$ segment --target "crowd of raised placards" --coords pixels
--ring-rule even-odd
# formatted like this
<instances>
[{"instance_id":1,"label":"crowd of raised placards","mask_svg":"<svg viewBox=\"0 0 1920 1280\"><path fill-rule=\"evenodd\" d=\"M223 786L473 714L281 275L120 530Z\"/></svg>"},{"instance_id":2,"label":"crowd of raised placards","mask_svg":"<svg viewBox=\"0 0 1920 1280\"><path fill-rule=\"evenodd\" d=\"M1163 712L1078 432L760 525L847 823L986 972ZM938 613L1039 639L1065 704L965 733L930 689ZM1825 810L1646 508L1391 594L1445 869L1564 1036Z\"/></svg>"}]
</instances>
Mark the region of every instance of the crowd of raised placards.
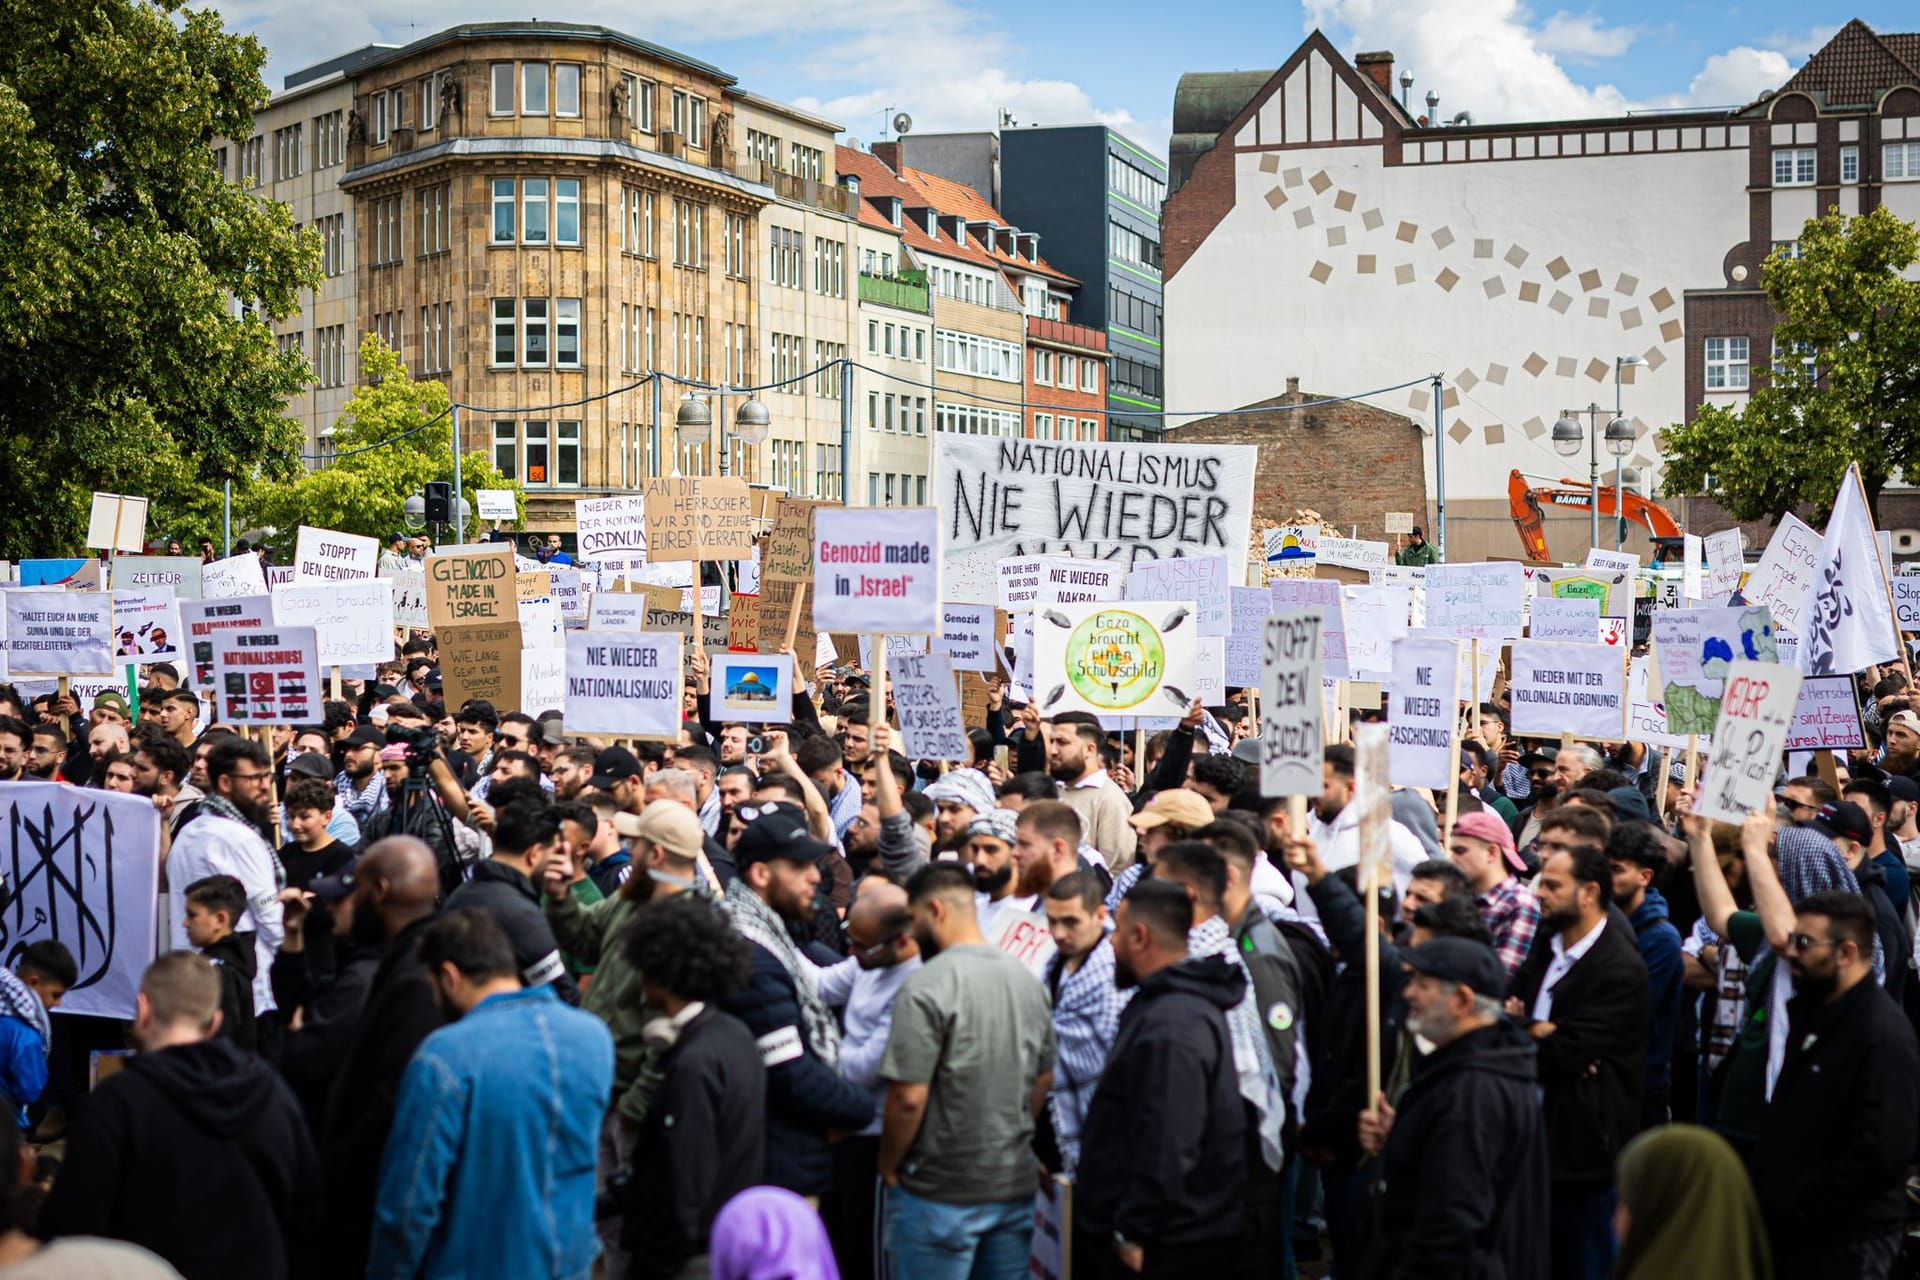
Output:
<instances>
[{"instance_id":1,"label":"crowd of raised placards","mask_svg":"<svg viewBox=\"0 0 1920 1280\"><path fill-rule=\"evenodd\" d=\"M17 1123L0 1126L0 1275L157 1277L1196 1277L1877 1277L1904 1273L1920 1110L1914 883L1920 880L1920 722L1902 627L1906 596L1852 487L1824 533L1792 531L1750 564L1689 537L1676 564L1596 551L1583 566L1443 563L1430 547L1341 540L1331 559L1224 552L1079 558L955 540L952 512L748 504L697 482L592 524L621 560L492 542L438 549L302 528L290 574L251 551L22 562L7 590L0 738L8 969L0 970L0 1085Z\"/></svg>"}]
</instances>

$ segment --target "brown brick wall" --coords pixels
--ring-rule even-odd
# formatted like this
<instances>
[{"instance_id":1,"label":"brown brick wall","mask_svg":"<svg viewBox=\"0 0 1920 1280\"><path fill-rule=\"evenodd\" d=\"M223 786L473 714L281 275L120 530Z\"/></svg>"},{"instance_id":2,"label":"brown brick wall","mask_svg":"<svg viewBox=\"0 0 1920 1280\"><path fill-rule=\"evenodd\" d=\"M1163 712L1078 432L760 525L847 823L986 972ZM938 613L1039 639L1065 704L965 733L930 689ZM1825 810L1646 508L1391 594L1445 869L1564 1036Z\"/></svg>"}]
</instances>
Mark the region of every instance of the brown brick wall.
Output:
<instances>
[{"instance_id":1,"label":"brown brick wall","mask_svg":"<svg viewBox=\"0 0 1920 1280\"><path fill-rule=\"evenodd\" d=\"M1234 153L1230 141L1218 143L1196 161L1185 184L1163 203L1161 219L1162 269L1163 283L1172 279L1234 205L1236 196Z\"/></svg>"}]
</instances>

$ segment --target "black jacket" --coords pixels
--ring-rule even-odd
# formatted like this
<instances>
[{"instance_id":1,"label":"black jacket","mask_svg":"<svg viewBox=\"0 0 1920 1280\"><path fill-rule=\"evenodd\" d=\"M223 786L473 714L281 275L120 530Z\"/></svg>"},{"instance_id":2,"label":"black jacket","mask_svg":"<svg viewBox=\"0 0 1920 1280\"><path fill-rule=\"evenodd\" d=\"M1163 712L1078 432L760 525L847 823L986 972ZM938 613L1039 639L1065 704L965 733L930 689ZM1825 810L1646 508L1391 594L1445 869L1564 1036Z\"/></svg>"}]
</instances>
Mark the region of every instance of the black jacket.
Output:
<instances>
[{"instance_id":1,"label":"black jacket","mask_svg":"<svg viewBox=\"0 0 1920 1280\"><path fill-rule=\"evenodd\" d=\"M1650 985L1633 926L1617 908L1608 906L1605 929L1553 989L1550 1019L1557 1030L1537 1042L1537 1069L1544 1092L1544 1112L1552 1178L1557 1181L1611 1182L1615 1156L1640 1128L1645 1050L1650 1026ZM1510 984L1509 994L1521 1000L1523 1024L1531 1021L1532 1009L1551 962L1554 933L1542 924L1529 954Z\"/></svg>"},{"instance_id":2,"label":"black jacket","mask_svg":"<svg viewBox=\"0 0 1920 1280\"><path fill-rule=\"evenodd\" d=\"M766 1167L767 1075L752 1033L736 1018L710 1005L689 1022L659 1063L663 1075L639 1134L632 1158L633 1176L628 1186L622 1244L633 1255L633 1275L677 1277L692 1256L705 1251L710 1227L720 1208L735 1194L762 1181Z\"/></svg>"},{"instance_id":3,"label":"black jacket","mask_svg":"<svg viewBox=\"0 0 1920 1280\"><path fill-rule=\"evenodd\" d=\"M1254 986L1256 1005L1291 1123L1298 1123L1293 1113L1292 1098L1297 1073L1296 1040L1303 1010L1300 975L1292 947L1255 903L1249 903L1231 935Z\"/></svg>"},{"instance_id":4,"label":"black jacket","mask_svg":"<svg viewBox=\"0 0 1920 1280\"><path fill-rule=\"evenodd\" d=\"M1074 1226L1104 1240L1114 1232L1145 1246L1150 1260L1155 1246L1184 1246L1238 1238L1241 1234L1249 1119L1247 1105L1239 1094L1232 1041L1224 1016L1245 993L1246 978L1229 957L1212 956L1168 966L1142 981L1120 1019L1116 1037L1083 1124Z\"/></svg>"},{"instance_id":5,"label":"black jacket","mask_svg":"<svg viewBox=\"0 0 1920 1280\"><path fill-rule=\"evenodd\" d=\"M1380 1157L1369 1178L1372 1225L1360 1275L1385 1280L1527 1280L1547 1274L1548 1179L1546 1141L1536 1087L1535 1050L1526 1033L1505 1020L1464 1035L1417 1062Z\"/></svg>"},{"instance_id":6,"label":"black jacket","mask_svg":"<svg viewBox=\"0 0 1920 1280\"><path fill-rule=\"evenodd\" d=\"M1876 919L1876 932L1882 946L1885 977L1884 989L1897 1006L1902 1001L1912 949L1912 939L1906 928L1902 913L1907 904L1893 902L1887 888L1888 881L1885 869L1869 858L1864 858L1854 873L1862 894L1873 907Z\"/></svg>"},{"instance_id":7,"label":"black jacket","mask_svg":"<svg viewBox=\"0 0 1920 1280\"><path fill-rule=\"evenodd\" d=\"M873 1118L872 1097L816 1056L805 1034L794 980L777 957L757 943L750 943L752 966L749 983L722 1003L722 1008L743 1023L754 1037L767 1073L765 1182L805 1195L824 1195L833 1182L833 1154L826 1138L829 1128L858 1132ZM797 1036L798 1054L791 1053Z\"/></svg>"},{"instance_id":8,"label":"black jacket","mask_svg":"<svg viewBox=\"0 0 1920 1280\"><path fill-rule=\"evenodd\" d=\"M569 1005L578 1006L580 997L576 981L566 971L557 942L541 907L539 893L527 875L494 857L475 865L471 878L446 900L446 910L473 908L486 911L507 932L524 985L531 987L552 983L556 994Z\"/></svg>"},{"instance_id":9,"label":"black jacket","mask_svg":"<svg viewBox=\"0 0 1920 1280\"><path fill-rule=\"evenodd\" d=\"M64 1163L41 1213L40 1226L47 1236L102 1236L129 1241L162 1256L189 1280L223 1280L241 1274L273 1280L289 1275L290 1255L310 1248L322 1195L317 1157L292 1093L264 1061L217 1039L139 1055L91 1094L68 1136Z\"/></svg>"},{"instance_id":10,"label":"black jacket","mask_svg":"<svg viewBox=\"0 0 1920 1280\"><path fill-rule=\"evenodd\" d=\"M257 969L257 956L254 932L232 933L202 949L202 955L216 968L221 988L221 1023L217 1034L242 1050L253 1051L258 1045L252 985Z\"/></svg>"},{"instance_id":11,"label":"black jacket","mask_svg":"<svg viewBox=\"0 0 1920 1280\"><path fill-rule=\"evenodd\" d=\"M1333 979L1321 1026L1307 1031L1312 1077L1299 1139L1303 1147L1332 1153L1335 1171L1350 1172L1361 1163L1355 1117L1367 1107L1365 952L1366 917L1363 902L1339 877L1329 874L1307 888L1332 946L1343 964ZM1382 1028L1379 1043L1383 1081L1391 1068L1405 1019L1404 985L1400 949L1384 934L1379 942L1379 979Z\"/></svg>"},{"instance_id":12,"label":"black jacket","mask_svg":"<svg viewBox=\"0 0 1920 1280\"><path fill-rule=\"evenodd\" d=\"M277 1008L291 1016L293 1010L303 1010L301 1029L283 1034L275 1061L303 1107L317 1136L323 1130L329 1089L349 1056L374 979L384 955L385 947L342 945L334 969L324 976L314 973L312 951L278 953L271 974Z\"/></svg>"},{"instance_id":13,"label":"black jacket","mask_svg":"<svg viewBox=\"0 0 1920 1280\"><path fill-rule=\"evenodd\" d=\"M1782 1269L1795 1249L1870 1232L1896 1230L1904 1220L1903 1180L1920 1130L1920 1050L1906 1018L1870 975L1830 1005L1799 995L1789 1000L1787 1049L1750 1167L1756 1194Z\"/></svg>"}]
</instances>

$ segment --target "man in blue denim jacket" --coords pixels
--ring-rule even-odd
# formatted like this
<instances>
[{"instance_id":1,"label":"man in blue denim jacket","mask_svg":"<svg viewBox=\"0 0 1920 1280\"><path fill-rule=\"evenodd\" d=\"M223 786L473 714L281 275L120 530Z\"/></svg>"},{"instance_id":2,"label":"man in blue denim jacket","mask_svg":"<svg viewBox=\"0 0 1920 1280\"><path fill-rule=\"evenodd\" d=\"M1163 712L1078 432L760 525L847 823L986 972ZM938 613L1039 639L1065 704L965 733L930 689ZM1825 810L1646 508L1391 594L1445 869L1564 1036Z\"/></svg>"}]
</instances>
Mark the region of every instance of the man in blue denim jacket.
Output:
<instances>
[{"instance_id":1,"label":"man in blue denim jacket","mask_svg":"<svg viewBox=\"0 0 1920 1280\"><path fill-rule=\"evenodd\" d=\"M512 947L501 928L484 911L450 911L423 931L419 952L438 999L455 1022L431 1034L419 1047L403 1078L394 1125L381 1166L368 1280L494 1275L526 1280L587 1278L600 1247L593 1228L596 1139L611 1093L614 1048L604 1022L562 1004L549 985L523 990Z\"/></svg>"}]
</instances>

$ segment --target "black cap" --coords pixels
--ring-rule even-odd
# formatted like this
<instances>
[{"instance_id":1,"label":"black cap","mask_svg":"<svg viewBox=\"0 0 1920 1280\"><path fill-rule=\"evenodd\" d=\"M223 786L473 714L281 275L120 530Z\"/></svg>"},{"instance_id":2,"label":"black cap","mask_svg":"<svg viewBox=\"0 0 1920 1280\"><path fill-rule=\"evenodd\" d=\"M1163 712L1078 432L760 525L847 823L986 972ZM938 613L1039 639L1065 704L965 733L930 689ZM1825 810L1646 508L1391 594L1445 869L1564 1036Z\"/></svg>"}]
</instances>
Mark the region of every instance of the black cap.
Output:
<instances>
[{"instance_id":1,"label":"black cap","mask_svg":"<svg viewBox=\"0 0 1920 1280\"><path fill-rule=\"evenodd\" d=\"M1858 805L1848 801L1822 806L1817 817L1809 824L1830 838L1837 837L1849 839L1865 844L1872 841L1872 824L1866 812Z\"/></svg>"},{"instance_id":2,"label":"black cap","mask_svg":"<svg viewBox=\"0 0 1920 1280\"><path fill-rule=\"evenodd\" d=\"M1415 526L1411 528L1410 535L1411 536L1424 538L1424 533L1421 527Z\"/></svg>"},{"instance_id":3,"label":"black cap","mask_svg":"<svg viewBox=\"0 0 1920 1280\"><path fill-rule=\"evenodd\" d=\"M1530 766L1535 760L1551 764L1557 759L1557 748L1551 747L1529 749L1518 756L1518 762L1523 768Z\"/></svg>"},{"instance_id":4,"label":"black cap","mask_svg":"<svg viewBox=\"0 0 1920 1280\"><path fill-rule=\"evenodd\" d=\"M362 725L355 728L342 743L345 748L352 748L370 746L378 749L388 744L384 732L370 725Z\"/></svg>"},{"instance_id":5,"label":"black cap","mask_svg":"<svg viewBox=\"0 0 1920 1280\"><path fill-rule=\"evenodd\" d=\"M315 752L307 752L296 755L288 765L289 776L296 778L332 779L336 774L330 761L326 757Z\"/></svg>"},{"instance_id":6,"label":"black cap","mask_svg":"<svg viewBox=\"0 0 1920 1280\"><path fill-rule=\"evenodd\" d=\"M338 873L317 878L308 884L308 889L318 901L327 903L340 901L352 895L354 889L356 860Z\"/></svg>"},{"instance_id":7,"label":"black cap","mask_svg":"<svg viewBox=\"0 0 1920 1280\"><path fill-rule=\"evenodd\" d=\"M1465 986L1476 995L1499 1000L1507 989L1508 977L1504 967L1488 945L1472 939L1456 937L1438 937L1418 946L1402 950L1401 957L1407 967L1417 972Z\"/></svg>"},{"instance_id":8,"label":"black cap","mask_svg":"<svg viewBox=\"0 0 1920 1280\"><path fill-rule=\"evenodd\" d=\"M833 847L812 837L803 810L789 803L741 806L735 812L747 821L731 853L738 868L743 868L751 863L781 859L801 863L816 863L833 852Z\"/></svg>"},{"instance_id":9,"label":"black cap","mask_svg":"<svg viewBox=\"0 0 1920 1280\"><path fill-rule=\"evenodd\" d=\"M1894 800L1910 803L1920 803L1920 783L1916 783L1913 779L1904 775L1890 775L1886 780L1886 786L1890 796Z\"/></svg>"},{"instance_id":10,"label":"black cap","mask_svg":"<svg viewBox=\"0 0 1920 1280\"><path fill-rule=\"evenodd\" d=\"M616 783L641 776L642 770L639 762L631 751L622 747L615 746L605 748L596 755L592 774L587 785L597 790L610 791Z\"/></svg>"}]
</instances>

